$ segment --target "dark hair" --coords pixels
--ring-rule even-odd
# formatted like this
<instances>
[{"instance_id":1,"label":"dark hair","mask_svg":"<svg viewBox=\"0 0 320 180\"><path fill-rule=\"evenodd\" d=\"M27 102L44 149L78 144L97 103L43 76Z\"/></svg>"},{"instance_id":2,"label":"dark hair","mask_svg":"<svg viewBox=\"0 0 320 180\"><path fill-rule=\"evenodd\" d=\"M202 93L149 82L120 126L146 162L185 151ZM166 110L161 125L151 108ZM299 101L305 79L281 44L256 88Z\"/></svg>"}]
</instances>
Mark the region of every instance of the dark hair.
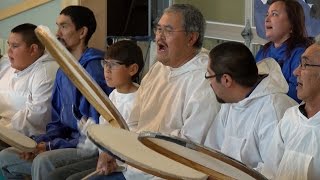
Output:
<instances>
[{"instance_id":1,"label":"dark hair","mask_svg":"<svg viewBox=\"0 0 320 180\"><path fill-rule=\"evenodd\" d=\"M169 7L165 9L163 13L173 12L176 13L181 13L183 18L183 24L182 24L185 29L186 32L198 32L199 34L199 36L197 40L193 46L199 49L201 48L203 43L204 37L205 28L206 24L205 20L201 12L195 7L189 4L174 4Z\"/></svg>"},{"instance_id":2,"label":"dark hair","mask_svg":"<svg viewBox=\"0 0 320 180\"><path fill-rule=\"evenodd\" d=\"M28 23L24 23L24 24L19 25L15 27L11 30L11 33L16 33L21 34L24 42L29 46L33 44L39 45L38 46L40 50L44 50L45 49L44 45L40 42L36 35L34 31L37 27L36 25Z\"/></svg>"},{"instance_id":3,"label":"dark hair","mask_svg":"<svg viewBox=\"0 0 320 180\"><path fill-rule=\"evenodd\" d=\"M119 61L123 63L127 66L129 66L133 64L137 64L138 66L138 70L136 74L132 77L132 80L136 81L138 77L144 66L144 61L142 51L140 47L134 42L130 40L123 40L115 43L108 47L107 51L106 49L105 59L114 59Z\"/></svg>"},{"instance_id":4,"label":"dark hair","mask_svg":"<svg viewBox=\"0 0 320 180\"><path fill-rule=\"evenodd\" d=\"M313 42L312 38L308 38L307 32L305 26L305 17L304 13L303 8L299 2L295 0L270 0L268 4L270 5L276 2L283 2L285 6L285 9L287 13L288 19L292 27L292 33L291 31L290 36L285 42L287 45L286 56L290 58L291 51L297 46L306 47L310 46ZM266 53L266 51L270 46L273 42L268 42L263 48L263 52Z\"/></svg>"},{"instance_id":5,"label":"dark hair","mask_svg":"<svg viewBox=\"0 0 320 180\"><path fill-rule=\"evenodd\" d=\"M96 20L94 14L89 8L81 6L67 6L67 7L63 9L60 13L60 15L65 15L70 17L72 21L75 25L76 29L77 30L83 27L87 27L88 28L88 32L86 37L85 40L85 44L87 45L91 37L95 31L96 29Z\"/></svg>"},{"instance_id":6,"label":"dark hair","mask_svg":"<svg viewBox=\"0 0 320 180\"><path fill-rule=\"evenodd\" d=\"M239 84L243 86L252 87L258 80L258 71L255 60L251 52L243 43L237 42L226 42L218 45L210 51L209 55L210 59L210 67L217 75L216 77L218 82L221 82L221 78L223 74L228 74Z\"/></svg>"}]
</instances>

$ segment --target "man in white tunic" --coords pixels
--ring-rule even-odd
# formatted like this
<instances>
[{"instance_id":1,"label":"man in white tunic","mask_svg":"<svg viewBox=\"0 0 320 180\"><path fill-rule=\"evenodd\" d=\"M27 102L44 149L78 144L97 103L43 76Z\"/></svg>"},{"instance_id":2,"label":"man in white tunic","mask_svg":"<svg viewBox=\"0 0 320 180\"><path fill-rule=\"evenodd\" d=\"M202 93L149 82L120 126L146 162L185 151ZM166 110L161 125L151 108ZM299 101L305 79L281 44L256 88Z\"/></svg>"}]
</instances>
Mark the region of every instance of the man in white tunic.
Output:
<instances>
[{"instance_id":1,"label":"man in white tunic","mask_svg":"<svg viewBox=\"0 0 320 180\"><path fill-rule=\"evenodd\" d=\"M295 69L294 74L297 78L298 83L297 90L297 95L299 99L303 101L300 105L295 106L287 110L277 127L272 140L270 148L268 152L269 157L266 161L262 172L266 177L274 179L288 179L293 180L316 179L320 179L320 95L320 39L318 38L315 44L311 45L302 55L300 66Z\"/></svg>"},{"instance_id":2,"label":"man in white tunic","mask_svg":"<svg viewBox=\"0 0 320 180\"><path fill-rule=\"evenodd\" d=\"M179 4L174 4L165 10L162 16L155 27L154 31L156 36L155 40L157 47L157 61L154 65L144 77L138 90L136 100L129 118L129 121L139 120L137 127L137 131L151 131L165 133L178 136L199 143L203 143L205 135L220 107L210 86L208 81L204 78L208 61L208 55L200 51L202 46L205 28L205 21L201 12L191 5ZM155 177L134 169L130 165L124 173L124 177L121 173L115 173L103 179L112 179L117 178L124 179L151 179ZM110 164L109 173L114 171L117 166ZM116 161L110 161L111 163Z\"/></svg>"},{"instance_id":3,"label":"man in white tunic","mask_svg":"<svg viewBox=\"0 0 320 180\"><path fill-rule=\"evenodd\" d=\"M222 103L220 111L210 128L205 141L205 146L215 149L242 162L252 168L256 168L259 164L264 162L270 155L266 153L268 147L273 133L279 120L281 119L286 109L295 105L295 101L286 95L288 89L288 85L281 72L279 65L272 59L267 59L258 64L260 72L259 72L253 56L249 49L243 43L233 42L228 42L219 45L212 49L209 55L210 59L207 72L206 78L210 80L211 86L216 94L218 100Z\"/></svg>"},{"instance_id":4,"label":"man in white tunic","mask_svg":"<svg viewBox=\"0 0 320 180\"><path fill-rule=\"evenodd\" d=\"M58 65L45 51L45 47L40 42L37 38L34 32L36 26L32 24L21 24L12 29L8 41L8 55L3 57L0 64L0 124L8 128L16 130L28 136L44 133L47 123L51 121L51 103L52 89Z\"/></svg>"}]
</instances>

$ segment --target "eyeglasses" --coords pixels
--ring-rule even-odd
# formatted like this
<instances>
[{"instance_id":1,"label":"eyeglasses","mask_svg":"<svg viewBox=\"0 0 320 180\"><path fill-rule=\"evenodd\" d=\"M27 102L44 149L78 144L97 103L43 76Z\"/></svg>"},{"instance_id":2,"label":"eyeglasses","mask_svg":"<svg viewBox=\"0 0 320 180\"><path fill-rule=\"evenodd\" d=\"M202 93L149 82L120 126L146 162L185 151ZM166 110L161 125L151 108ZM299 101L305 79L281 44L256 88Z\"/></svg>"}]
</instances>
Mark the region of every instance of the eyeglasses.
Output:
<instances>
[{"instance_id":1,"label":"eyeglasses","mask_svg":"<svg viewBox=\"0 0 320 180\"><path fill-rule=\"evenodd\" d=\"M125 65L125 63L115 60L108 60L104 59L103 62L103 66L106 68L107 67L112 70L115 69L121 68L120 67L121 65Z\"/></svg>"},{"instance_id":2,"label":"eyeglasses","mask_svg":"<svg viewBox=\"0 0 320 180\"><path fill-rule=\"evenodd\" d=\"M222 75L220 74L208 75L208 72L206 72L205 75L205 79L215 78L217 76Z\"/></svg>"},{"instance_id":3,"label":"eyeglasses","mask_svg":"<svg viewBox=\"0 0 320 180\"><path fill-rule=\"evenodd\" d=\"M172 27L167 27L169 26L163 27L159 26L155 26L153 29L155 35L159 35L163 34L166 37L173 36L171 35L175 32L187 32L184 30L173 30Z\"/></svg>"},{"instance_id":4,"label":"eyeglasses","mask_svg":"<svg viewBox=\"0 0 320 180\"><path fill-rule=\"evenodd\" d=\"M305 61L308 59L304 58L301 58L300 62L300 66L299 67L303 70L305 70L307 66L316 67L320 67L320 65L313 64L309 64Z\"/></svg>"}]
</instances>

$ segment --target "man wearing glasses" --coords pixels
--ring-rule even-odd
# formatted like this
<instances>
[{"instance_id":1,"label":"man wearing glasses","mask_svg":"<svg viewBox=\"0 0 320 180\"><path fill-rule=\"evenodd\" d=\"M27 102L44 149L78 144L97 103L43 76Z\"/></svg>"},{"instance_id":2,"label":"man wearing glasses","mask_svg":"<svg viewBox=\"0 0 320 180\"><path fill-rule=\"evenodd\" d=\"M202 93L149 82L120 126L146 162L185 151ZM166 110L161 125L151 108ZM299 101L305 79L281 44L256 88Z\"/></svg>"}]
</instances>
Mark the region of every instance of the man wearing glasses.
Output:
<instances>
[{"instance_id":1,"label":"man wearing glasses","mask_svg":"<svg viewBox=\"0 0 320 180\"><path fill-rule=\"evenodd\" d=\"M294 70L294 74L297 78L297 95L299 99L303 101L300 105L295 106L287 110L277 127L268 152L270 158L266 161L262 172L266 177L274 179L319 179L320 175L320 112L320 40L318 36L315 43L306 49L302 56L299 67Z\"/></svg>"},{"instance_id":2,"label":"man wearing glasses","mask_svg":"<svg viewBox=\"0 0 320 180\"><path fill-rule=\"evenodd\" d=\"M226 42L215 47L209 54L210 61L207 70L206 78L210 81L210 84L217 97L218 101L222 103L220 111L210 128L205 141L205 146L218 150L225 154L242 162L252 168L257 168L259 164L264 162L271 155L266 153L273 133L279 120L280 120L287 109L298 104L286 94L288 91L288 85L277 62L272 59L267 59L262 61L258 64L259 68L259 72L253 56L249 49L244 44L237 42Z\"/></svg>"},{"instance_id":3,"label":"man wearing glasses","mask_svg":"<svg viewBox=\"0 0 320 180\"><path fill-rule=\"evenodd\" d=\"M162 16L155 27L155 40L157 47L157 53L156 57L157 61L154 65L144 77L138 90L136 100L128 121L138 120L137 132L150 131L165 133L185 138L198 143L204 143L204 136L218 111L220 106L216 100L214 94L210 88L209 83L203 77L206 71L206 67L208 62L208 55L201 52L204 35L205 25L205 21L203 16L200 11L191 5L183 4L174 4L165 10ZM102 172L102 174L112 174L103 178L106 179L153 179L152 175L135 170L130 166L123 173L112 173L118 166L111 164L116 161L110 161L108 172Z\"/></svg>"}]
</instances>

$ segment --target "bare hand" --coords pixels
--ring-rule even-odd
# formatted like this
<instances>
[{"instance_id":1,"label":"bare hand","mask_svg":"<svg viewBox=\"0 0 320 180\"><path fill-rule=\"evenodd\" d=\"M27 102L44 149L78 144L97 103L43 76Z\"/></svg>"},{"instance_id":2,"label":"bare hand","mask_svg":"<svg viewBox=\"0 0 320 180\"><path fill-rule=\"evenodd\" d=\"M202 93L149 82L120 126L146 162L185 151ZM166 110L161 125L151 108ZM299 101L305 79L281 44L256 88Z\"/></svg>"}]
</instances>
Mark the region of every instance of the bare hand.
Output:
<instances>
[{"instance_id":1,"label":"bare hand","mask_svg":"<svg viewBox=\"0 0 320 180\"><path fill-rule=\"evenodd\" d=\"M24 160L31 160L35 158L38 154L46 151L46 144L43 142L39 142L41 143L38 143L35 150L33 151L35 152L24 152L20 153L20 158Z\"/></svg>"},{"instance_id":2,"label":"bare hand","mask_svg":"<svg viewBox=\"0 0 320 180\"><path fill-rule=\"evenodd\" d=\"M116 164L116 159L107 153L105 152L101 152L103 153L100 153L96 169L99 173L101 175L107 175L115 171L118 167L117 162Z\"/></svg>"}]
</instances>

